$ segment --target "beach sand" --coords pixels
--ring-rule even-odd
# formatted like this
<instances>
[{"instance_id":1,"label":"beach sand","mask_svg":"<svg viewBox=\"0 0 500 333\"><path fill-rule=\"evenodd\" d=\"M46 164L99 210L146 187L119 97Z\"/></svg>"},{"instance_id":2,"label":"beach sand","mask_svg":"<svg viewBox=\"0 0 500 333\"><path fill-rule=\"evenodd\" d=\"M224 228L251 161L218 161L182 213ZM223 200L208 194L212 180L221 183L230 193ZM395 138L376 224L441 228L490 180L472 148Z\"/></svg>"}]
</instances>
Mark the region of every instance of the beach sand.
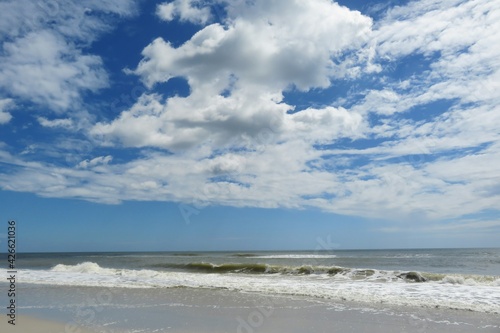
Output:
<instances>
[{"instance_id":1,"label":"beach sand","mask_svg":"<svg viewBox=\"0 0 500 333\"><path fill-rule=\"evenodd\" d=\"M83 328L59 322L46 320L32 317L30 316L22 315L17 317L16 318L16 325L12 325L7 322L7 320L2 320L0 323L0 332L5 333L95 333L97 332Z\"/></svg>"},{"instance_id":2,"label":"beach sand","mask_svg":"<svg viewBox=\"0 0 500 333\"><path fill-rule=\"evenodd\" d=\"M498 314L430 308L392 307L381 304L351 303L301 297L270 296L225 290L181 288L166 289L162 288L139 289L37 285L22 285L19 290L18 325L14 328L7 326L7 316L2 319L0 333L14 332L21 333L37 332L64 333L129 333L133 332L150 333L172 332L179 333L196 333L200 332L215 333L301 333L305 332L320 333L324 332L417 333L443 333L500 332L500 320ZM77 331L75 325L84 326L86 330Z\"/></svg>"}]
</instances>

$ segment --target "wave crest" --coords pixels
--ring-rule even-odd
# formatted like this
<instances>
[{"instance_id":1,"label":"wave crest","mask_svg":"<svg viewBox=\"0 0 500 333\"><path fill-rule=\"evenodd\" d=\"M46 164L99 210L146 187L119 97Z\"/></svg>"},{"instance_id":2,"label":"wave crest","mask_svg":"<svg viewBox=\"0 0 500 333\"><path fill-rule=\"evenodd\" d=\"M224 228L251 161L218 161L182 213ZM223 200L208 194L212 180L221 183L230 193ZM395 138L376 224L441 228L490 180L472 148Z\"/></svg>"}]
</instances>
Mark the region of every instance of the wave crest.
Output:
<instances>
[{"instance_id":1,"label":"wave crest","mask_svg":"<svg viewBox=\"0 0 500 333\"><path fill-rule=\"evenodd\" d=\"M97 273L101 271L102 269L97 263L89 262L85 262L75 265L69 265L59 264L55 266L51 269L51 271L58 272L66 272L87 273Z\"/></svg>"},{"instance_id":2,"label":"wave crest","mask_svg":"<svg viewBox=\"0 0 500 333\"><path fill-rule=\"evenodd\" d=\"M467 285L472 286L477 285L500 286L500 278L496 276L489 276L431 273L411 271L388 271L372 269L359 269L336 266L315 266L311 265L295 266L262 264L258 263L226 263L218 264L206 262L193 262L186 264L159 264L151 265L149 269L136 270L104 268L93 262L85 262L73 265L58 264L49 271L89 274L146 276L154 276L166 271L174 270L174 271L215 274L285 275L295 275L299 276L312 275L322 275L341 280L388 282L426 283L431 282L444 284Z\"/></svg>"}]
</instances>

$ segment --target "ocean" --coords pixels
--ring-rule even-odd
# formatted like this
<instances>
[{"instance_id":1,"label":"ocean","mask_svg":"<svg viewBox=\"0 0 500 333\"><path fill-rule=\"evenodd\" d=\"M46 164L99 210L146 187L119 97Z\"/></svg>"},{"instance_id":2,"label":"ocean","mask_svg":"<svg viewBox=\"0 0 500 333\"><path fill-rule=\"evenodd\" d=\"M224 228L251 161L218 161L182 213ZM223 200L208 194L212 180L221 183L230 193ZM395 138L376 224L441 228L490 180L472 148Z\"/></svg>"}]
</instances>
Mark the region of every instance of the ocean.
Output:
<instances>
[{"instance_id":1,"label":"ocean","mask_svg":"<svg viewBox=\"0 0 500 333\"><path fill-rule=\"evenodd\" d=\"M384 304L392 306L406 306L431 309L436 308L495 314L500 314L500 249L417 249L395 250L356 250L256 252L205 252L69 253L22 253L17 256L18 284L35 286L96 287L158 290L182 288L210 290L225 290L241 293L285 297L302 297L340 302L356 302L362 304ZM2 268L0 274L7 275L7 270Z\"/></svg>"},{"instance_id":2,"label":"ocean","mask_svg":"<svg viewBox=\"0 0 500 333\"><path fill-rule=\"evenodd\" d=\"M335 332L408 333L437 332L441 333L500 332L500 249L338 250L324 251L207 252L45 253L19 253L16 259L16 310L21 324L24 316L54 321L63 324L61 332L74 332L75 325L103 333L130 333L193 332L224 333ZM7 305L10 300L7 291L11 286L6 279L0 282L0 303ZM0 274L9 278L8 269L0 268Z\"/></svg>"}]
</instances>

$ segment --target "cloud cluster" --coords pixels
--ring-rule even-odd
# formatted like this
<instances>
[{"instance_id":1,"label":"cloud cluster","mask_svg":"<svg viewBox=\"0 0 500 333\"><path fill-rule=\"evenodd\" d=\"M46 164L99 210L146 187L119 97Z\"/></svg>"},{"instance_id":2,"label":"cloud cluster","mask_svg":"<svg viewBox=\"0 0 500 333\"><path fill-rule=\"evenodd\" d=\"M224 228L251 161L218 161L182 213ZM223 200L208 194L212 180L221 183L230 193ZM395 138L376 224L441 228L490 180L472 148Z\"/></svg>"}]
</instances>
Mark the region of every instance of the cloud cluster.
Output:
<instances>
[{"instance_id":1,"label":"cloud cluster","mask_svg":"<svg viewBox=\"0 0 500 333\"><path fill-rule=\"evenodd\" d=\"M498 102L494 93L500 67L495 47L499 29L493 5L486 1L411 2L408 6L394 8L370 30L371 21L354 12L338 14L347 9L322 1L304 3L294 2L285 9L282 2L256 2L251 6L238 1L228 8L229 26L214 24L203 29L181 47L175 48L158 38L143 51L144 59L135 71L150 86L177 76L186 77L193 92L188 98L171 98L163 107L156 97L156 115L144 114L155 108L144 108L139 115L134 107L112 123L98 125L94 129L110 140L117 140L129 146L157 146L175 151L206 144L210 149L200 149L192 169L197 170L198 180L194 188L212 187L210 202L240 205L301 207L308 205L346 214L382 217L447 218L495 208L497 198L487 187L496 187L495 172L477 171L473 164L465 162L471 155L457 153L456 149L472 148L498 141ZM379 75L384 88L369 90L348 109L328 107L319 109L298 110L282 101L282 92L291 87L304 90L329 86L332 78L332 59L343 48L372 54L368 60L375 66L377 61L386 65ZM391 82L391 64L418 53L427 58L428 67ZM333 143L342 138L382 138L383 143L368 149L314 149L315 145ZM425 120L414 120L410 110L442 101L451 101ZM496 149L490 147L487 153L479 148L475 159L488 166L498 163ZM315 8L324 15L340 16L345 19L321 26L312 24ZM249 114L269 116L263 123L247 117L241 123L256 126L252 131L237 124L233 118ZM222 149L224 142L249 149L242 153L228 152L214 155L214 148ZM130 129L144 121L144 134L131 139ZM463 176L451 180L436 169L447 170L454 169ZM216 182L210 182L211 170L217 170L225 176ZM267 134L263 152L248 143L252 140L262 146L263 131ZM241 102L227 108L228 102L244 100L247 95L253 107ZM215 169L202 169L201 164L205 159L216 165ZM371 127L367 120L376 114L380 119ZM471 95L473 85L487 88ZM268 107L260 103L265 95ZM187 191L185 200L189 198L194 193ZM353 29L354 22L364 23ZM199 103L185 103L196 99Z\"/></svg>"},{"instance_id":2,"label":"cloud cluster","mask_svg":"<svg viewBox=\"0 0 500 333\"><path fill-rule=\"evenodd\" d=\"M189 40L177 49L162 38L158 38L142 51L144 58L134 72L150 87L159 82L165 82L174 77L181 76L187 78L193 92L213 86L211 93L216 93L229 88L232 83L239 87L253 86L263 90L279 91L291 86L305 91L313 87L327 87L330 83L330 78L337 68L334 61L336 57L349 50L358 48L367 40L372 22L369 18L356 11L352 11L328 0L315 0L311 1L278 1L230 2L226 24L215 23L201 29Z\"/></svg>"},{"instance_id":3,"label":"cloud cluster","mask_svg":"<svg viewBox=\"0 0 500 333\"><path fill-rule=\"evenodd\" d=\"M374 218L417 221L454 218L499 209L500 187L496 165L500 165L500 98L497 92L500 87L500 8L491 1L430 0L416 1L390 9L377 21L328 0L259 0L215 1L226 10L219 22L211 23L215 17L204 1L177 0L158 5L156 14L164 21L181 20L201 25L200 30L178 48L158 37L143 49L140 64L128 73L139 77L150 90L117 116L91 124L87 131L92 143L109 150L140 148L139 157L124 161L107 152L82 158L69 167L23 161L4 152L1 156L16 168L14 173L0 173L0 184L7 189L35 192L47 197L74 197L113 204L125 200L160 200L187 203L198 207L211 204L259 207L319 208L331 212ZM68 58L65 47L75 48L58 29L36 32L46 37L18 48L33 32L23 32L21 26L18 39L4 43L3 58L49 40L52 44L49 60L63 58L67 67L41 61L41 67L54 73L55 81L31 95L34 100L64 108L77 98L82 90L98 89L106 76L97 57L74 51ZM301 108L285 96L292 94L303 96L318 90L338 95L327 105L307 105ZM190 95L165 98L155 87L177 77L185 78L189 85ZM43 127L72 128L71 119L51 120L41 117L37 119ZM332 88L339 82L353 86L343 96ZM12 85L11 92L21 95ZM63 90L69 81L72 88Z\"/></svg>"},{"instance_id":4,"label":"cloud cluster","mask_svg":"<svg viewBox=\"0 0 500 333\"><path fill-rule=\"evenodd\" d=\"M218 148L232 142L254 141L265 129L274 131L276 141L294 136L295 131L309 141L330 141L343 135L351 136L362 120L357 115L331 107L320 110L303 110L293 115L288 113L295 108L283 102L283 91L294 88L306 91L312 88L329 86L335 68L334 59L343 52L358 48L365 42L370 31L371 19L328 0L304 1L256 1L252 3L238 3L238 12L232 6L229 10L226 25L215 23L203 28L184 44L177 48L161 38L155 40L142 51L144 58L132 73L139 75L149 87L176 77L184 77L190 85L191 93L188 97L172 97L163 105L160 96L145 95L129 110L122 113L119 118L109 123L98 123L91 132L109 143L118 142L130 147L154 146L175 151L205 144ZM171 2L168 6L178 6L181 2Z\"/></svg>"},{"instance_id":5,"label":"cloud cluster","mask_svg":"<svg viewBox=\"0 0 500 333\"><path fill-rule=\"evenodd\" d=\"M368 134L384 142L365 149L334 150L339 154L346 154L353 160L363 158L368 159L347 183L351 196L323 203L327 207L354 214L359 210L358 202L363 202L366 209L376 211L378 207L393 208L394 214L406 210L399 207L407 207L418 217L449 218L491 210L499 210L498 174L492 166L499 163L499 147L500 99L495 92L500 82L500 52L495 45L500 42L499 7L488 1L420 1L392 9L376 25L371 42L377 53L377 57L382 64L411 62L411 57L424 57L418 64L427 64L424 68L414 68L405 76L394 76L390 65L382 72L383 89L368 90L360 101L354 103L352 109L362 114L370 113L379 115L378 122L370 128Z\"/></svg>"}]
</instances>

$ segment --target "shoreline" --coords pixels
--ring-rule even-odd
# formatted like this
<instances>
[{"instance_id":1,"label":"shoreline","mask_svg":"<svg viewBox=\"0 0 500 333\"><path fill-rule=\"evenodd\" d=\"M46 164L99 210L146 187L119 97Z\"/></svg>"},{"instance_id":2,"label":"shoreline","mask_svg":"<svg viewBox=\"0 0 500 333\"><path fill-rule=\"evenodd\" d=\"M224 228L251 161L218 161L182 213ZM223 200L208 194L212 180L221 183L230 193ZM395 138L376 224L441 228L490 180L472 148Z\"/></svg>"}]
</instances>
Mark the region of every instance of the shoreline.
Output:
<instances>
[{"instance_id":1,"label":"shoreline","mask_svg":"<svg viewBox=\"0 0 500 333\"><path fill-rule=\"evenodd\" d=\"M500 331L500 320L496 314L434 308L398 307L381 304L367 304L326 300L307 297L273 296L220 289L166 288L133 289L128 288L80 287L22 284L20 288L19 323L14 329L6 326L6 316L0 326L2 332L36 333L129 333L133 332L152 333L170 332L179 333L195 332L212 333L281 333L310 331L314 333L331 332L333 327L339 332L361 332L384 333L388 332L427 333L468 333L475 332L494 333Z\"/></svg>"}]
</instances>

